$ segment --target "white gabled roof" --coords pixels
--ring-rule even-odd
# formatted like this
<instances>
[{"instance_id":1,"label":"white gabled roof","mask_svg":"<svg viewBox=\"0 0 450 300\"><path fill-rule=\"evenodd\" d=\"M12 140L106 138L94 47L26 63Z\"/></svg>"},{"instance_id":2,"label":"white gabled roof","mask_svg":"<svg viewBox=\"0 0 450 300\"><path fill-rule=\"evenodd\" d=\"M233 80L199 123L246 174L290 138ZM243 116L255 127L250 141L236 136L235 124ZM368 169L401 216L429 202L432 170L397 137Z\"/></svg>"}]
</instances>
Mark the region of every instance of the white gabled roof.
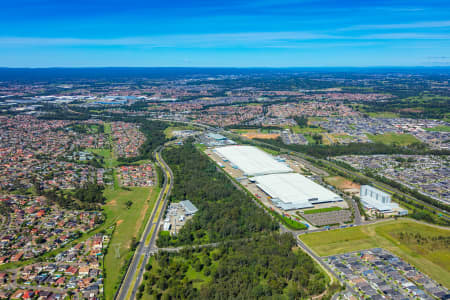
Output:
<instances>
[{"instance_id":1,"label":"white gabled roof","mask_svg":"<svg viewBox=\"0 0 450 300\"><path fill-rule=\"evenodd\" d=\"M304 176L297 173L287 173L283 174L273 174L254 177L259 187L265 192L273 198L281 201L286 204L291 203L301 208L305 207L309 207L313 204L328 202L342 201L341 197Z\"/></svg>"},{"instance_id":2,"label":"white gabled roof","mask_svg":"<svg viewBox=\"0 0 450 300\"><path fill-rule=\"evenodd\" d=\"M293 171L287 165L274 159L272 156L257 148L252 146L232 145L234 146L228 146L215 148L215 151L221 156L229 160L234 165L241 170L248 176L253 176L277 173L284 173Z\"/></svg>"}]
</instances>

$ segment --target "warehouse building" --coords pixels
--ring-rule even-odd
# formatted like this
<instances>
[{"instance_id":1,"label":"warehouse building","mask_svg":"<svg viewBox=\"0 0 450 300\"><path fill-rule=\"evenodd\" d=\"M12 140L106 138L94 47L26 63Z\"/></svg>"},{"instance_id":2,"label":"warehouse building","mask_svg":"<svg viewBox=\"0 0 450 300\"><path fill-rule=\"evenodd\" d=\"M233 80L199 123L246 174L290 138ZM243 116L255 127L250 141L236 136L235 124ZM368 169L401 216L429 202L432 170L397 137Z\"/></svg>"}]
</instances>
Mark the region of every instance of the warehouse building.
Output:
<instances>
[{"instance_id":1,"label":"warehouse building","mask_svg":"<svg viewBox=\"0 0 450 300\"><path fill-rule=\"evenodd\" d=\"M367 185L362 185L360 189L360 198L363 206L369 209L374 209L380 212L386 213L390 213L396 210L399 215L405 215L409 212L405 209L401 209L397 203L391 202L391 195L371 186Z\"/></svg>"},{"instance_id":2,"label":"warehouse building","mask_svg":"<svg viewBox=\"0 0 450 300\"><path fill-rule=\"evenodd\" d=\"M190 200L183 200L185 201L180 201L180 204L184 209L187 216L194 215L198 210Z\"/></svg>"},{"instance_id":3,"label":"warehouse building","mask_svg":"<svg viewBox=\"0 0 450 300\"><path fill-rule=\"evenodd\" d=\"M304 176L297 173L286 173L282 174L272 174L253 177L258 187L270 197L274 205L284 210L288 210L312 208L315 204L344 201L341 197Z\"/></svg>"},{"instance_id":4,"label":"warehouse building","mask_svg":"<svg viewBox=\"0 0 450 300\"><path fill-rule=\"evenodd\" d=\"M214 151L225 161L229 161L233 166L243 171L245 176L254 176L270 174L292 172L292 169L290 168L284 163L275 159L270 155L263 151L255 147L249 146L234 145L232 146L228 146L215 148Z\"/></svg>"}]
</instances>

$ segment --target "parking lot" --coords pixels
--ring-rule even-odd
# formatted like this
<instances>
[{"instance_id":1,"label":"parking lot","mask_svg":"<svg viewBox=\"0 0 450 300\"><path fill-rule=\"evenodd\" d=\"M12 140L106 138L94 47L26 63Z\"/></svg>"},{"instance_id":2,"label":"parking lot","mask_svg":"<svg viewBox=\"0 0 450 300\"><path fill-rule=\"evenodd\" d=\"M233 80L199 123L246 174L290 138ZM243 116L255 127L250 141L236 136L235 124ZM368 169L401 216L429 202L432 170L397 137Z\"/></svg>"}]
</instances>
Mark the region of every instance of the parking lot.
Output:
<instances>
[{"instance_id":1,"label":"parking lot","mask_svg":"<svg viewBox=\"0 0 450 300\"><path fill-rule=\"evenodd\" d=\"M343 224L352 220L352 214L350 210L337 210L339 211L321 212L323 213L306 214L300 213L300 215L310 223L316 226L321 226L335 224Z\"/></svg>"},{"instance_id":2,"label":"parking lot","mask_svg":"<svg viewBox=\"0 0 450 300\"><path fill-rule=\"evenodd\" d=\"M166 216L163 223L163 231L169 231L171 235L173 234L177 234L187 221L193 217L187 213L185 209L180 203L173 202L168 205Z\"/></svg>"}]
</instances>

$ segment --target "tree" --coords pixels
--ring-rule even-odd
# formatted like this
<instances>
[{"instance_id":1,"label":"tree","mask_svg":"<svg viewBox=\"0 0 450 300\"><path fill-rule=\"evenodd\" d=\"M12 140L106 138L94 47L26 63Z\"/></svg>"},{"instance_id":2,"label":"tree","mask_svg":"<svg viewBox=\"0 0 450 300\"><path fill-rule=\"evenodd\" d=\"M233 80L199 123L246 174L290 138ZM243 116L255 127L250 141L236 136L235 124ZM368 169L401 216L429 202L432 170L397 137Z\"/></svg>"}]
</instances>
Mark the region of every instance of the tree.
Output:
<instances>
[{"instance_id":1,"label":"tree","mask_svg":"<svg viewBox=\"0 0 450 300\"><path fill-rule=\"evenodd\" d=\"M129 209L130 209L131 205L132 207L133 202L130 200L128 200L125 204L126 208Z\"/></svg>"}]
</instances>

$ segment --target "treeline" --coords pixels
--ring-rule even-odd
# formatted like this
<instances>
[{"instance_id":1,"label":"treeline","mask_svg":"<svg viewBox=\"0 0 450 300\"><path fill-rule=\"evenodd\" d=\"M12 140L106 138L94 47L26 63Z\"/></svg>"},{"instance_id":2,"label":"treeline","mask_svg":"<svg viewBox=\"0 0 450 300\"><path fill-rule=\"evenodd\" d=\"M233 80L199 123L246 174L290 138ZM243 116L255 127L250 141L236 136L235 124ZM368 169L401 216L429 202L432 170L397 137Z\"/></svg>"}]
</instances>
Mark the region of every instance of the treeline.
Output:
<instances>
[{"instance_id":1,"label":"treeline","mask_svg":"<svg viewBox=\"0 0 450 300\"><path fill-rule=\"evenodd\" d=\"M283 234L275 233L250 240L222 244L215 248L186 248L177 253L160 252L152 259L152 263L146 266L147 271L144 275L144 280L140 287L137 296L139 300L145 293L152 295L154 299L276 299L305 299L320 294L325 291L327 282L325 275L319 270L312 259L301 250L293 251L296 243L292 235L287 233ZM199 288L195 287L195 282Z\"/></svg>"},{"instance_id":2,"label":"treeline","mask_svg":"<svg viewBox=\"0 0 450 300\"><path fill-rule=\"evenodd\" d=\"M44 195L49 201L58 205L63 208L67 209L88 210L99 210L101 209L100 205L104 203L106 199L103 195L104 187L96 184L89 183L80 188L74 189L76 190L66 192L62 190L58 189L46 190L45 191L39 190L37 191L39 195Z\"/></svg>"},{"instance_id":3,"label":"treeline","mask_svg":"<svg viewBox=\"0 0 450 300\"><path fill-rule=\"evenodd\" d=\"M295 116L294 119L299 127L303 128L308 126L308 118L306 116L302 115L300 116Z\"/></svg>"},{"instance_id":4,"label":"treeline","mask_svg":"<svg viewBox=\"0 0 450 300\"><path fill-rule=\"evenodd\" d=\"M282 142L281 138L275 139L255 139L266 144L271 144L277 147L289 149L298 152L302 152L314 157L325 158L332 156L349 155L363 155L386 154L396 154L419 155L450 155L450 150L440 150L428 149L425 144L419 143L412 144L407 146L389 145L381 143L360 143L338 144L327 145L315 144L303 145L293 144L287 145Z\"/></svg>"},{"instance_id":5,"label":"treeline","mask_svg":"<svg viewBox=\"0 0 450 300\"><path fill-rule=\"evenodd\" d=\"M14 211L12 209L7 203L4 202L0 202L0 215L5 216L7 216Z\"/></svg>"},{"instance_id":6,"label":"treeline","mask_svg":"<svg viewBox=\"0 0 450 300\"><path fill-rule=\"evenodd\" d=\"M383 112L387 111L397 113L403 118L437 119L445 119L450 112L450 97L435 96L431 97L425 95L423 97L419 96L417 98L393 99L386 102L379 102L375 101L366 103L365 112Z\"/></svg>"},{"instance_id":7,"label":"treeline","mask_svg":"<svg viewBox=\"0 0 450 300\"><path fill-rule=\"evenodd\" d=\"M164 177L163 171L160 166L156 164L155 167L157 175L158 184L161 189L164 185L165 179L165 175Z\"/></svg>"},{"instance_id":8,"label":"treeline","mask_svg":"<svg viewBox=\"0 0 450 300\"><path fill-rule=\"evenodd\" d=\"M75 111L74 109L70 109L70 110L65 107L51 104L47 104L38 110L46 112L38 117L39 119L48 120L87 120L91 117L88 111Z\"/></svg>"},{"instance_id":9,"label":"treeline","mask_svg":"<svg viewBox=\"0 0 450 300\"><path fill-rule=\"evenodd\" d=\"M242 191L237 189L226 176L217 170L215 164L197 150L193 144L193 140L189 138L183 146L168 148L163 153L164 158L174 173L174 184L170 201L190 200L199 210L192 219L187 222L176 236L160 235L157 241L158 246L162 247L201 243L214 242L251 236L252 233L272 231L278 229L278 224L267 215L262 208L256 206L250 197Z\"/></svg>"}]
</instances>

